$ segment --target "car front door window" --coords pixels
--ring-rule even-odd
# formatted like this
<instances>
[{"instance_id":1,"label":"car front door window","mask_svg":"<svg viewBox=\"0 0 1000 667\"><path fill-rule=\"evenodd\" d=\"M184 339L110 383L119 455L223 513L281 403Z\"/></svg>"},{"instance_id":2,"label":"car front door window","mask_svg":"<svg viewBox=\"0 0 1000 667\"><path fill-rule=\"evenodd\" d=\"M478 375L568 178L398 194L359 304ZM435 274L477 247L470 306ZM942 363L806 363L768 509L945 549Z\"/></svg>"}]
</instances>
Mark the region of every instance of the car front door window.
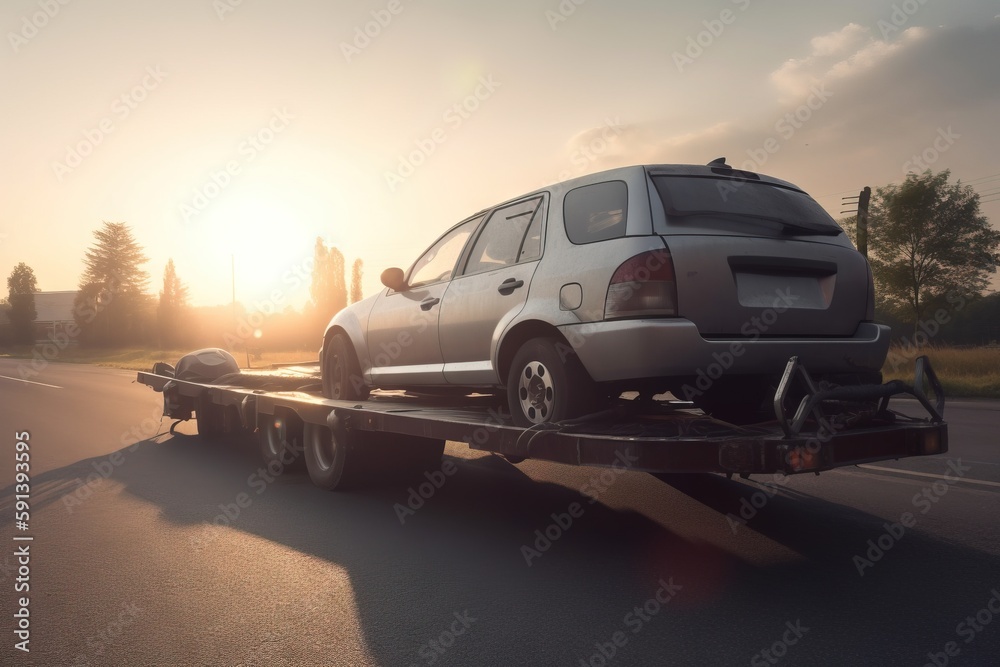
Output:
<instances>
[{"instance_id":1,"label":"car front door window","mask_svg":"<svg viewBox=\"0 0 1000 667\"><path fill-rule=\"evenodd\" d=\"M479 216L459 225L441 238L416 261L410 272L408 283L411 288L436 283L450 279L468 239L482 220L484 216Z\"/></svg>"}]
</instances>

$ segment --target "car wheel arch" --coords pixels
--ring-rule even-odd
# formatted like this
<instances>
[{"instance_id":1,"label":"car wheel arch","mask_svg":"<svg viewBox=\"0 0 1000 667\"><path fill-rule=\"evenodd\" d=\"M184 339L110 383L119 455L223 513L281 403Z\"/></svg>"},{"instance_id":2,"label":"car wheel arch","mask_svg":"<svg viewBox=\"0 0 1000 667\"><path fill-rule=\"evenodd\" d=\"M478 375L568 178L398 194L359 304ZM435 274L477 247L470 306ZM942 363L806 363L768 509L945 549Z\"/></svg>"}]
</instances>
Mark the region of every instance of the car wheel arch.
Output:
<instances>
[{"instance_id":1,"label":"car wheel arch","mask_svg":"<svg viewBox=\"0 0 1000 667\"><path fill-rule=\"evenodd\" d=\"M324 352L328 347L331 340L336 334L343 334L351 348L351 350L357 360L362 371L363 376L367 374L368 365L359 353L359 347L353 335L344 327L338 324L333 324L327 330L324 336L323 345Z\"/></svg>"},{"instance_id":2,"label":"car wheel arch","mask_svg":"<svg viewBox=\"0 0 1000 667\"><path fill-rule=\"evenodd\" d=\"M533 338L548 337L569 346L570 344L557 327L545 322L537 320L521 321L505 333L499 345L496 360L496 369L502 383L506 384L506 380L512 362L520 347Z\"/></svg>"}]
</instances>

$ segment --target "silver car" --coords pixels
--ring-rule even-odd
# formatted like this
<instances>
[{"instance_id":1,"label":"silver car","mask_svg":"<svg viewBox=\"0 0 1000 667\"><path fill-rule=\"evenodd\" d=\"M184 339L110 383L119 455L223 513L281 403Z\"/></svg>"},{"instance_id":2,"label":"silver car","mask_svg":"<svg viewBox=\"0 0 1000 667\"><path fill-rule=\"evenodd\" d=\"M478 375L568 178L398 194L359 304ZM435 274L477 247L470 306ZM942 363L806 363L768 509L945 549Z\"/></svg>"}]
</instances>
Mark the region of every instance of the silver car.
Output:
<instances>
[{"instance_id":1,"label":"silver car","mask_svg":"<svg viewBox=\"0 0 1000 667\"><path fill-rule=\"evenodd\" d=\"M384 290L335 314L326 331L321 356L325 395L350 400L366 398L371 388L431 391L505 390L514 422L523 425L568 419L600 408L624 390L657 393L669 390L725 420L746 421L757 419L789 357L796 354L813 375L843 384L878 381L889 343L889 329L874 322L874 292L870 267L833 219L811 198L789 182L731 168L721 159L705 165L653 165L625 167L570 180L491 207L455 225L434 242L406 271L394 267L382 273Z\"/></svg>"}]
</instances>

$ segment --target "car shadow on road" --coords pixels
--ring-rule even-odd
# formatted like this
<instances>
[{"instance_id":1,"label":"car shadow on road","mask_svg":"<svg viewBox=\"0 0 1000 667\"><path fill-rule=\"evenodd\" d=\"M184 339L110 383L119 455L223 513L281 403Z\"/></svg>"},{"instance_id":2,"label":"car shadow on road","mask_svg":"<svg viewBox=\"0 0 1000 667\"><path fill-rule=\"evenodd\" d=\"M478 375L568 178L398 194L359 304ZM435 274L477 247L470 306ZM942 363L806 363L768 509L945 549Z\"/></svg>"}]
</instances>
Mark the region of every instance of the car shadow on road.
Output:
<instances>
[{"instance_id":1,"label":"car shadow on road","mask_svg":"<svg viewBox=\"0 0 1000 667\"><path fill-rule=\"evenodd\" d=\"M623 664L728 664L748 662L798 622L807 630L792 662L814 664L923 664L926 654L954 638L954 624L980 608L1000 581L995 557L909 529L861 577L853 560L885 532L882 517L783 488L725 540L692 539L691 518L674 509L693 499L709 508L708 517L729 532L729 518L760 489L718 477L673 477L663 481L634 472L618 482L667 506L638 512L591 502L570 486L535 480L497 456L469 458L452 444L446 457L458 470L438 486L420 475L351 493L327 493L313 487L303 472L272 476L263 469L253 448L209 443L198 436L174 435L144 441L129 449L110 477L130 495L158 507L164 520L190 529L191 561L207 558L238 531L346 569L367 651L380 664L443 664L597 664L590 658L611 646ZM50 504L93 472L104 458L84 460L36 479ZM279 601L295 607L316 633L323 633L331 602L319 592L310 599ZM431 647L465 613L476 621L439 654ZM968 664L998 648L996 634L979 638L964 655ZM781 546L771 558L751 558L767 539ZM671 584L679 587L668 604L650 603ZM624 646L608 645L618 631L627 639ZM251 500L233 517L241 493Z\"/></svg>"}]
</instances>

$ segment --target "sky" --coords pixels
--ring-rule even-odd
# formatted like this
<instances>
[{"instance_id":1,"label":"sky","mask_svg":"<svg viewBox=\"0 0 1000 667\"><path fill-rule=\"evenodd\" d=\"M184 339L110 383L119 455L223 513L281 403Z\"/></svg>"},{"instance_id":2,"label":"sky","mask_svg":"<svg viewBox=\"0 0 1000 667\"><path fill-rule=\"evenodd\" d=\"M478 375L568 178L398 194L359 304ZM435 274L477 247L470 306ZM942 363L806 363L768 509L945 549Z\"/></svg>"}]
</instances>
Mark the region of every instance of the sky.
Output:
<instances>
[{"instance_id":1,"label":"sky","mask_svg":"<svg viewBox=\"0 0 1000 667\"><path fill-rule=\"evenodd\" d=\"M0 271L5 277L22 260L34 269L40 290L74 290L81 279L84 252L103 221L128 223L149 257L150 292L159 291L166 261L171 257L196 306L230 303L234 272L238 300L261 307L305 304L316 236L365 263L364 295L380 290L379 273L390 265L406 268L445 228L486 207L560 180L633 163L704 163L724 155L731 164L794 182L839 218L842 197L903 180L908 171L948 169L983 195L983 213L1000 229L1000 5L994 0L910 0L807 3L785 0L720 0L687 4L631 0L556 0L473 3L454 0L372 0L348 2L309 0L5 0L0 8L0 110L0 147Z\"/></svg>"}]
</instances>

